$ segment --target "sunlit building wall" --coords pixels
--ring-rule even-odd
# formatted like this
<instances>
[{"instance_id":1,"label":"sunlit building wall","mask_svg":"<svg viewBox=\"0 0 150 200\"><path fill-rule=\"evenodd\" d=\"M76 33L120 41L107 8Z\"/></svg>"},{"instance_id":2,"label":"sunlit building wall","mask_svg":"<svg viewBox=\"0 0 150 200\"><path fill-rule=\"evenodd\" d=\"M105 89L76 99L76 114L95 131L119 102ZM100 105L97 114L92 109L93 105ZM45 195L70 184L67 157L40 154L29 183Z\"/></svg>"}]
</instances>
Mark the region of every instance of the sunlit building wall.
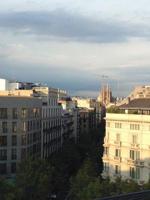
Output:
<instances>
[{"instance_id":1,"label":"sunlit building wall","mask_svg":"<svg viewBox=\"0 0 150 200\"><path fill-rule=\"evenodd\" d=\"M108 176L112 179L120 176L124 179L132 179L136 181L141 184L149 181L150 177L150 99L136 99L121 107L121 113L106 113L106 132L104 140L104 146L103 165L104 163L103 178Z\"/></svg>"}]
</instances>

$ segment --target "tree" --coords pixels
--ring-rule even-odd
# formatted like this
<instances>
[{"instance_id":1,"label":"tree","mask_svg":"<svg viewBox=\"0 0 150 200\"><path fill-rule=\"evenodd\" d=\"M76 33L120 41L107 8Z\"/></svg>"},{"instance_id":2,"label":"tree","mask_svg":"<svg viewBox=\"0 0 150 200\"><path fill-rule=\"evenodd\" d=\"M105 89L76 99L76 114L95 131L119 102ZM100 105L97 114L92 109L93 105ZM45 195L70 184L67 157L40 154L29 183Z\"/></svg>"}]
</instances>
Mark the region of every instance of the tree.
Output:
<instances>
[{"instance_id":1,"label":"tree","mask_svg":"<svg viewBox=\"0 0 150 200\"><path fill-rule=\"evenodd\" d=\"M69 186L69 181L70 177L76 173L79 168L81 164L81 159L80 154L78 150L77 146L73 141L69 140L63 146L61 152L59 152L55 154L49 158L49 162L51 162L55 169L54 171L55 175L55 178L53 182L54 190L55 193L60 193L56 196L61 196L61 200L62 198L62 193L64 193L68 192L70 185Z\"/></svg>"},{"instance_id":2,"label":"tree","mask_svg":"<svg viewBox=\"0 0 150 200\"><path fill-rule=\"evenodd\" d=\"M42 200L46 199L48 195L53 189L52 181L53 179L53 173L54 169L47 161L40 159L35 160L31 159L27 160L26 160L21 163L20 162L19 168L17 174L16 181L16 185L18 189L18 194L17 192L18 198L19 199L24 200L28 199L29 200L33 200L35 199Z\"/></svg>"},{"instance_id":3,"label":"tree","mask_svg":"<svg viewBox=\"0 0 150 200\"><path fill-rule=\"evenodd\" d=\"M93 183L95 180L96 179L95 176L96 175L95 172L93 164L90 159L86 159L83 164L83 165L75 177L71 178L70 183L71 181L71 192L72 198L76 200L77 199L79 200L86 196L87 186L91 187L94 186L90 183Z\"/></svg>"},{"instance_id":4,"label":"tree","mask_svg":"<svg viewBox=\"0 0 150 200\"><path fill-rule=\"evenodd\" d=\"M1 177L0 178L0 199L5 200L16 200L16 190L15 185L10 182L7 180Z\"/></svg>"}]
</instances>

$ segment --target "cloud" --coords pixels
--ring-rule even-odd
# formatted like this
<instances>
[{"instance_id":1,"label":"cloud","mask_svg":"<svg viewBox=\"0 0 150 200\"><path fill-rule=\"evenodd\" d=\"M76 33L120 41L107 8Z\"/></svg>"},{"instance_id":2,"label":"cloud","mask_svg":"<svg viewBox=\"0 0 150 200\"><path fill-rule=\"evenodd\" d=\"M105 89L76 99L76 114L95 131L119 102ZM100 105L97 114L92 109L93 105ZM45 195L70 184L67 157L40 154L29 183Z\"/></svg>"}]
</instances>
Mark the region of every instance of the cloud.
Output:
<instances>
[{"instance_id":1,"label":"cloud","mask_svg":"<svg viewBox=\"0 0 150 200\"><path fill-rule=\"evenodd\" d=\"M149 27L145 22L145 25L141 24L134 24L130 22L123 23L118 16L118 20L102 18L97 19L91 16L91 18L80 15L76 13L71 13L60 10L55 10L53 11L45 12L41 11L2 13L0 13L0 36L3 40L0 43L0 76L10 78L27 81L44 82L53 87L65 88L75 95L96 95L96 90L98 93L100 86L100 79L103 74L109 76L109 82L113 90L115 95L128 95L134 86L138 84L148 84L149 78L148 74L150 73L149 67L150 63L149 55L150 49L150 42L142 38L149 38L148 31Z\"/></svg>"},{"instance_id":2,"label":"cloud","mask_svg":"<svg viewBox=\"0 0 150 200\"><path fill-rule=\"evenodd\" d=\"M91 42L103 43L120 42L125 41L131 37L147 37L148 33L148 28L141 25L135 25L128 22L125 23L114 20L107 19L103 20L91 18L80 15L76 13L70 13L59 9L55 9L57 10L47 12L39 11L14 12L8 13L0 13L0 28L9 30L7 31L12 31L16 34L35 35L40 36L47 39L53 39L55 38L63 40L72 40L86 42L86 41Z\"/></svg>"},{"instance_id":3,"label":"cloud","mask_svg":"<svg viewBox=\"0 0 150 200\"><path fill-rule=\"evenodd\" d=\"M97 78L91 74L85 74L84 71L76 71L72 69L68 70L61 69L58 65L57 68L50 66L30 65L22 64L10 63L6 62L1 63L0 66L1 71L0 76L5 78L12 79L16 79L22 81L29 81L46 83L52 87L56 87L66 89L71 95L90 96L96 97L99 92L101 84L102 84L101 77ZM150 85L149 78L150 71L149 67L136 67L132 67L118 68L101 69L101 76L105 71L108 76L107 80L103 81L103 84L109 84L112 89L114 96L126 96L132 91L135 86L140 85Z\"/></svg>"}]
</instances>

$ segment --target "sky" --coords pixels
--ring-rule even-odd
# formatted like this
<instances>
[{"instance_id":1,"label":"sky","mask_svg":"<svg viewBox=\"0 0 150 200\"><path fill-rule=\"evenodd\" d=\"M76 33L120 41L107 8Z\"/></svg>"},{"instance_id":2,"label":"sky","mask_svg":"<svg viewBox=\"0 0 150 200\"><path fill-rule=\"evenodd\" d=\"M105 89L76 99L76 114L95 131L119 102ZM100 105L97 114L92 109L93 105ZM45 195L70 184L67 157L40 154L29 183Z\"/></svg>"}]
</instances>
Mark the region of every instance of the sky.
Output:
<instances>
[{"instance_id":1,"label":"sky","mask_svg":"<svg viewBox=\"0 0 150 200\"><path fill-rule=\"evenodd\" d=\"M115 96L127 96L136 85L150 85L150 1L148 0L69 0L6 0L0 2L0 78L16 79L20 81L29 81L45 83L50 86L65 89L72 95L89 96L97 96L99 92L101 85L108 83L111 87Z\"/></svg>"}]
</instances>

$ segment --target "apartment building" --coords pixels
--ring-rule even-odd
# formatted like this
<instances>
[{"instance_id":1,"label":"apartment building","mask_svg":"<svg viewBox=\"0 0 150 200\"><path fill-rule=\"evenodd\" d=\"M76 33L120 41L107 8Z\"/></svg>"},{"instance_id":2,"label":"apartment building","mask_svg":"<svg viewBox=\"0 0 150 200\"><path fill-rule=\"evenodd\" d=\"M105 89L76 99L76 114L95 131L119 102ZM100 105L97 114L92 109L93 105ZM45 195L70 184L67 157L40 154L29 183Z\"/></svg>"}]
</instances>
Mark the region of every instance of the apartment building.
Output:
<instances>
[{"instance_id":1,"label":"apartment building","mask_svg":"<svg viewBox=\"0 0 150 200\"><path fill-rule=\"evenodd\" d=\"M79 115L80 127L82 127L81 133L83 131L87 132L86 129L89 129L89 126L95 126L95 128L98 127L101 122L102 116L102 104L98 100L91 98L84 98L78 97L74 97L72 98L77 108L79 108ZM87 125L86 123L87 121ZM84 130L82 129L84 128Z\"/></svg>"},{"instance_id":2,"label":"apartment building","mask_svg":"<svg viewBox=\"0 0 150 200\"><path fill-rule=\"evenodd\" d=\"M92 130L93 130L97 127L96 122L97 122L96 119L96 113L95 109L80 108L78 112L78 127L79 135L83 133L87 133Z\"/></svg>"},{"instance_id":3,"label":"apartment building","mask_svg":"<svg viewBox=\"0 0 150 200\"><path fill-rule=\"evenodd\" d=\"M41 98L42 102L42 145L41 150L42 148L41 154L42 158L47 158L53 153L59 150L62 146L62 117L61 119L62 112L62 108L60 104L58 102L59 92L60 90L54 88L44 87L36 87L34 88L33 89L33 96L40 98Z\"/></svg>"},{"instance_id":4,"label":"apartment building","mask_svg":"<svg viewBox=\"0 0 150 200\"><path fill-rule=\"evenodd\" d=\"M0 175L4 175L9 177L16 173L16 167L17 163L26 158L30 156L33 157L40 157L41 153L41 116L42 100L31 97L16 97L4 96L0 96Z\"/></svg>"},{"instance_id":5,"label":"apartment building","mask_svg":"<svg viewBox=\"0 0 150 200\"><path fill-rule=\"evenodd\" d=\"M104 151L103 160L104 168L102 174L104 178L109 176L112 180L120 175L124 179L132 179L136 181L140 184L142 184L149 181L150 177L150 99L146 98L146 99L139 98L141 99L135 99L131 100L129 99L128 103L121 106L113 114L113 110L109 113L106 114L106 132L104 140Z\"/></svg>"},{"instance_id":6,"label":"apartment building","mask_svg":"<svg viewBox=\"0 0 150 200\"><path fill-rule=\"evenodd\" d=\"M84 98L78 97L74 97L72 98L78 108L85 108L89 109L97 107L96 106L96 100L91 98Z\"/></svg>"},{"instance_id":7,"label":"apartment building","mask_svg":"<svg viewBox=\"0 0 150 200\"><path fill-rule=\"evenodd\" d=\"M6 79L0 79L0 90L3 91L8 90L12 90L19 89L20 84L18 82L14 81L10 81Z\"/></svg>"},{"instance_id":8,"label":"apartment building","mask_svg":"<svg viewBox=\"0 0 150 200\"><path fill-rule=\"evenodd\" d=\"M41 100L42 102L42 121L41 126L42 130L41 143L41 157L43 158L47 158L53 153L62 147L62 133L61 129L62 123L61 121L62 109L61 105L58 102L59 97L65 95L65 91L58 89L46 87L38 86L36 87L32 87L32 89L10 90L0 91L0 96L4 96L27 97L34 97Z\"/></svg>"},{"instance_id":9,"label":"apartment building","mask_svg":"<svg viewBox=\"0 0 150 200\"><path fill-rule=\"evenodd\" d=\"M63 143L69 139L74 139L75 142L77 142L78 138L78 110L75 105L75 104L70 97L62 97L59 101L59 102L61 105L63 110L62 113L62 143Z\"/></svg>"},{"instance_id":10,"label":"apartment building","mask_svg":"<svg viewBox=\"0 0 150 200\"><path fill-rule=\"evenodd\" d=\"M134 87L136 88L132 91L130 95L129 94L130 99L141 98L150 98L150 86L136 86L138 87Z\"/></svg>"}]
</instances>

